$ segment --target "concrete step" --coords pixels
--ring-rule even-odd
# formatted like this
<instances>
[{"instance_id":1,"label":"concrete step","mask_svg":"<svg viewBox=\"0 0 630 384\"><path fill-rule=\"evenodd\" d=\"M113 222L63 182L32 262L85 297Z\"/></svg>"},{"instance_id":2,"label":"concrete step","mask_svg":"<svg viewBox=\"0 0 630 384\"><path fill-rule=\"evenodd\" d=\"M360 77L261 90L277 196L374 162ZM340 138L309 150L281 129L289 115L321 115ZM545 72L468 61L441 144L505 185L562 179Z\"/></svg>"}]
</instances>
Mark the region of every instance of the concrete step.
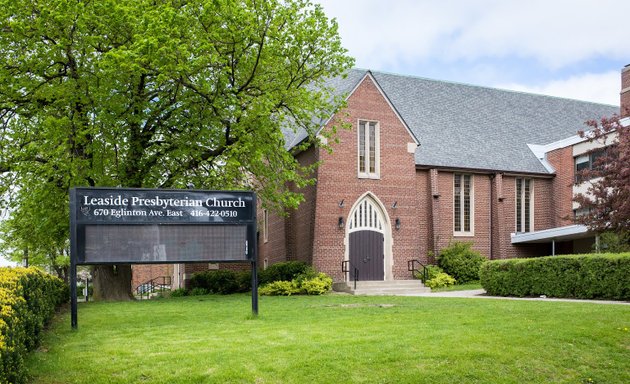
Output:
<instances>
[{"instance_id":1,"label":"concrete step","mask_svg":"<svg viewBox=\"0 0 630 384\"><path fill-rule=\"evenodd\" d=\"M354 287L354 282L335 283L332 288L336 291L345 292L355 295L410 295L431 292L429 288L425 287L420 280L395 280L393 281L358 281L355 290Z\"/></svg>"}]
</instances>

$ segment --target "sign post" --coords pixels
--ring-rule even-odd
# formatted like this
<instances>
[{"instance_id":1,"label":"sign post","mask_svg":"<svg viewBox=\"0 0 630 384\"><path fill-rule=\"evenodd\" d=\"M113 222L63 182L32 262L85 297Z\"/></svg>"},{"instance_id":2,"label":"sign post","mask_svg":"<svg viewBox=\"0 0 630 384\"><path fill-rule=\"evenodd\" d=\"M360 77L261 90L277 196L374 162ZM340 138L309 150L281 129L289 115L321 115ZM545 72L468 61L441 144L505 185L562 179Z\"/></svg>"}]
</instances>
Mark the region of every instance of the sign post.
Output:
<instances>
[{"instance_id":1,"label":"sign post","mask_svg":"<svg viewBox=\"0 0 630 384\"><path fill-rule=\"evenodd\" d=\"M250 262L252 270L252 312L258 314L257 281L256 196L254 192L231 191L95 188L73 188L70 193L71 265L71 316L72 328L77 328L76 265L119 264L149 264L225 262Z\"/></svg>"}]
</instances>

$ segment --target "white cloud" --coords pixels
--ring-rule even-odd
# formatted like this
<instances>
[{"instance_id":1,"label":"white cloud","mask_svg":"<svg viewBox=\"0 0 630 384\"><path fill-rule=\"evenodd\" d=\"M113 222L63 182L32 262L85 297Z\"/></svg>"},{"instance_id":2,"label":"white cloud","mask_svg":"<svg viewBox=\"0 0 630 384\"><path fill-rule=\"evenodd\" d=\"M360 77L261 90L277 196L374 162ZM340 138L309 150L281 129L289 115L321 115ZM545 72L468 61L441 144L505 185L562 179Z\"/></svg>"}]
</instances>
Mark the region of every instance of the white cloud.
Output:
<instances>
[{"instance_id":1,"label":"white cloud","mask_svg":"<svg viewBox=\"0 0 630 384\"><path fill-rule=\"evenodd\" d=\"M609 72L596 74L586 74L577 76L573 76L563 80L556 80L545 84L535 85L527 85L514 83L508 84L494 84L495 87L548 95L596 102L614 105L620 105L619 93L620 89L620 74L617 70ZM611 89L617 89L617 92L611 93Z\"/></svg>"},{"instance_id":2,"label":"white cloud","mask_svg":"<svg viewBox=\"0 0 630 384\"><path fill-rule=\"evenodd\" d=\"M344 44L357 59L358 65L373 68L395 65L399 60L403 62L429 60L439 57L451 60L475 60L480 58L514 56L533 59L550 68L557 68L580 61L601 56L619 58L627 57L630 42L615 15L630 15L630 2L625 0L527 0L479 0L469 1L439 0L315 0L321 4L328 16L337 18Z\"/></svg>"}]
</instances>

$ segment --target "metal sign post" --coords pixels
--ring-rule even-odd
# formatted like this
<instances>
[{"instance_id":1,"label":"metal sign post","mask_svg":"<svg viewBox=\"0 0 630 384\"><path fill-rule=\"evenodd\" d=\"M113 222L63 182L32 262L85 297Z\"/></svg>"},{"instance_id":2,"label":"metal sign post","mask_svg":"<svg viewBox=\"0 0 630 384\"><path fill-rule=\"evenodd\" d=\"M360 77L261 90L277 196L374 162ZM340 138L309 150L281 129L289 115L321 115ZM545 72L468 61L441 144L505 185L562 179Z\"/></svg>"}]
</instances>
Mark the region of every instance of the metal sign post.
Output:
<instances>
[{"instance_id":1,"label":"metal sign post","mask_svg":"<svg viewBox=\"0 0 630 384\"><path fill-rule=\"evenodd\" d=\"M254 192L230 191L99 188L73 188L70 193L71 264L70 268L71 286L71 320L73 329L77 329L77 265L128 264L166 264L224 262L250 262L252 267L252 311L255 316L258 312L257 284L256 197Z\"/></svg>"}]
</instances>

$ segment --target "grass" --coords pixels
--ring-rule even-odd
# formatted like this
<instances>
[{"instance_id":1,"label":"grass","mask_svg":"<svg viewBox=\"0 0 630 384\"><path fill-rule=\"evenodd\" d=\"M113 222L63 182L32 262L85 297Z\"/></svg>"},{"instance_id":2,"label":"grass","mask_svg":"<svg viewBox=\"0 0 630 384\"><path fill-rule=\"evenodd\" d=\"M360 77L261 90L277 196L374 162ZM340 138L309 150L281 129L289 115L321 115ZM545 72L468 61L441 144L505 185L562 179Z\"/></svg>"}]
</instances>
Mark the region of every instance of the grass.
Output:
<instances>
[{"instance_id":1,"label":"grass","mask_svg":"<svg viewBox=\"0 0 630 384\"><path fill-rule=\"evenodd\" d=\"M245 295L187 297L123 303L79 303L79 330L71 331L68 312L59 315L47 333L42 347L30 356L27 362L35 383L302 383L630 383L630 306L586 303L411 297L369 297L337 295L318 297L260 297L260 316L251 316L251 298Z\"/></svg>"},{"instance_id":2,"label":"grass","mask_svg":"<svg viewBox=\"0 0 630 384\"><path fill-rule=\"evenodd\" d=\"M481 283L478 281L474 281L472 282L461 284L457 284L450 286L442 288L432 289L432 292L456 291L469 290L473 290L482 289Z\"/></svg>"}]
</instances>

